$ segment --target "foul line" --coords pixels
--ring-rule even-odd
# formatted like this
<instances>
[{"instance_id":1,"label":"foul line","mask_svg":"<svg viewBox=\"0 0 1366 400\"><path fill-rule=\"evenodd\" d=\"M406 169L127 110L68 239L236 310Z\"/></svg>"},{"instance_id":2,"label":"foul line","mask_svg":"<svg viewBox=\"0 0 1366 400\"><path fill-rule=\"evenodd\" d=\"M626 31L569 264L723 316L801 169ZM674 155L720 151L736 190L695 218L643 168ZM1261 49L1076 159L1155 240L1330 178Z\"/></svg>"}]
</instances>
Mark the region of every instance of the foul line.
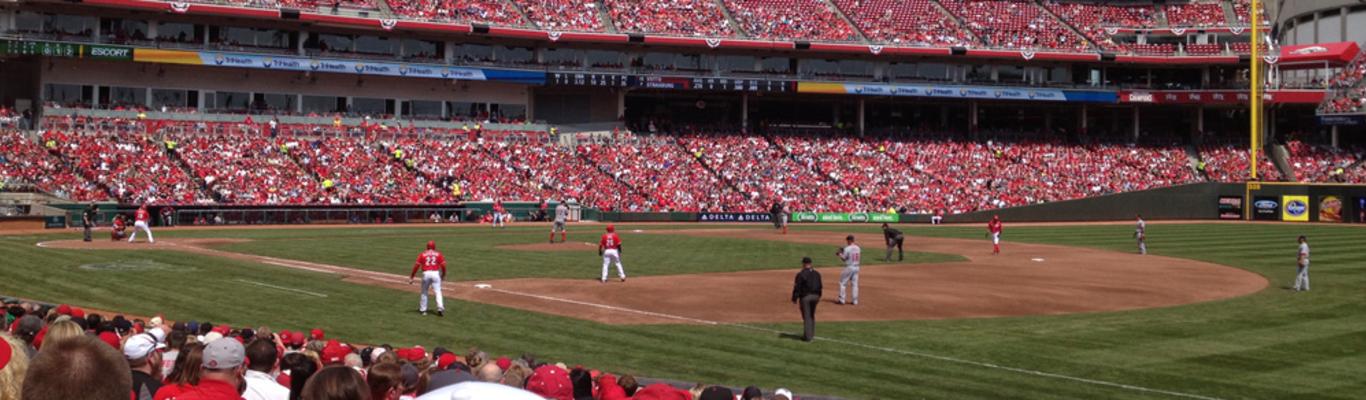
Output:
<instances>
[{"instance_id":1,"label":"foul line","mask_svg":"<svg viewBox=\"0 0 1366 400\"><path fill-rule=\"evenodd\" d=\"M989 363L927 353L875 346L856 342L816 336L816 340L871 350L986 368L995 369L1023 374L1064 380L1114 388L1183 398L1203 400L1222 400L1218 398L1187 393L1145 387L1101 380L1091 379ZM489 288L483 290L538 299L633 313L637 314L684 321L713 326L726 326L776 334L782 334L787 332L739 323L726 323L669 314L647 311L549 296L517 292L503 289Z\"/></svg>"},{"instance_id":2,"label":"foul line","mask_svg":"<svg viewBox=\"0 0 1366 400\"><path fill-rule=\"evenodd\" d=\"M304 290L279 286L238 278L240 279L235 279L236 281L254 285L264 287L287 291L323 298L329 297L328 295Z\"/></svg>"}]
</instances>

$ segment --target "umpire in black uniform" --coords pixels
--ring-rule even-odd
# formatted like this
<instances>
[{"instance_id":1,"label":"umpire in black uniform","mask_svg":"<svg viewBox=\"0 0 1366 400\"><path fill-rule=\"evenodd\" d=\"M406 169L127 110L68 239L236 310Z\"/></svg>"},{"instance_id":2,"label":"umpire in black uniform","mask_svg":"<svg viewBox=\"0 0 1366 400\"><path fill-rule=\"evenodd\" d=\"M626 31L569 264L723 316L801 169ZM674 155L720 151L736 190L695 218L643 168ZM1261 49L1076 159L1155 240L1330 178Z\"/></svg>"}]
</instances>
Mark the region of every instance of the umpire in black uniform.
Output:
<instances>
[{"instance_id":1,"label":"umpire in black uniform","mask_svg":"<svg viewBox=\"0 0 1366 400\"><path fill-rule=\"evenodd\" d=\"M796 276L791 301L799 305L804 323L804 331L803 340L809 342L813 340L815 335L815 313L822 294L822 283L820 274L812 266L812 259L805 256L802 260L802 269Z\"/></svg>"},{"instance_id":2,"label":"umpire in black uniform","mask_svg":"<svg viewBox=\"0 0 1366 400\"><path fill-rule=\"evenodd\" d=\"M885 222L882 226L887 247L886 254L883 261L890 261L893 247L896 248L898 255L898 261L904 261L904 255L903 249L904 241L904 234L900 231L891 227Z\"/></svg>"},{"instance_id":3,"label":"umpire in black uniform","mask_svg":"<svg viewBox=\"0 0 1366 400\"><path fill-rule=\"evenodd\" d=\"M82 213L83 232L84 234L83 240L86 242L92 242L92 230L96 222L97 216L97 210L95 204L91 203Z\"/></svg>"}]
</instances>

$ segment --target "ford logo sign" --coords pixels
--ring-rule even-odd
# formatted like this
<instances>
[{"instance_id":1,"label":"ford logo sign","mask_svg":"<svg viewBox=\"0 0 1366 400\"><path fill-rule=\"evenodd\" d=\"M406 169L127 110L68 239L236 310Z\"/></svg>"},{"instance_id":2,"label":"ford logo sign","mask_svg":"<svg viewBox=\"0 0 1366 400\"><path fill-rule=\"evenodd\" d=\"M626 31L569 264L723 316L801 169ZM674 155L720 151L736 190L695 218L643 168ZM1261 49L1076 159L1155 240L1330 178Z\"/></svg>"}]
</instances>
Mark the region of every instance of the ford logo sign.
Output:
<instances>
[{"instance_id":1,"label":"ford logo sign","mask_svg":"<svg viewBox=\"0 0 1366 400\"><path fill-rule=\"evenodd\" d=\"M1286 209L1289 214L1293 216L1299 216L1305 214L1307 211L1307 204L1302 201L1298 200L1294 200L1286 203Z\"/></svg>"},{"instance_id":2,"label":"ford logo sign","mask_svg":"<svg viewBox=\"0 0 1366 400\"><path fill-rule=\"evenodd\" d=\"M1254 207L1258 209L1275 209L1280 205L1276 201L1268 200L1260 200L1255 202L1254 203Z\"/></svg>"}]
</instances>

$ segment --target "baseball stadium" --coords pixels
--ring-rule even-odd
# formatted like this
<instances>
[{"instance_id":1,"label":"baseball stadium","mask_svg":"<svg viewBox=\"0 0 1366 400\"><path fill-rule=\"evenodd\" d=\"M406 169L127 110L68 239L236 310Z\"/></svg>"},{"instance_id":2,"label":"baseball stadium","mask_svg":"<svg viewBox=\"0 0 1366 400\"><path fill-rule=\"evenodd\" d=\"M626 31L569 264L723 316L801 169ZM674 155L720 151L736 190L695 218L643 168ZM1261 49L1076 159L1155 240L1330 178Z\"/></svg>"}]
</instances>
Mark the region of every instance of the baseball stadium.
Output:
<instances>
[{"instance_id":1,"label":"baseball stadium","mask_svg":"<svg viewBox=\"0 0 1366 400\"><path fill-rule=\"evenodd\" d=\"M0 0L0 374L0 400L287 400L1360 399L1366 391L1366 251L1366 3L1345 0Z\"/></svg>"}]
</instances>

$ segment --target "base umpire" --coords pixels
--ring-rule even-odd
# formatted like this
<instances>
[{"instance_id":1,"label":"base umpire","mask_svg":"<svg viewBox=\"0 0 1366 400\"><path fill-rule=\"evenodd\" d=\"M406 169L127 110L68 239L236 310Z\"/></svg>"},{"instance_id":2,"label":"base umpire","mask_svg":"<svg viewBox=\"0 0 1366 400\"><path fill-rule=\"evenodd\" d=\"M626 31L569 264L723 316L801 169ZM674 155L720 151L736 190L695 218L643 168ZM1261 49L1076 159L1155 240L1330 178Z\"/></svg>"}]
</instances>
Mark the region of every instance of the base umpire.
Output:
<instances>
[{"instance_id":1,"label":"base umpire","mask_svg":"<svg viewBox=\"0 0 1366 400\"><path fill-rule=\"evenodd\" d=\"M890 261L894 246L898 254L898 261L904 261L904 255L903 247L904 243L904 234L899 230L892 228L885 222L882 226L887 247L886 250L886 254L883 261Z\"/></svg>"},{"instance_id":2,"label":"base umpire","mask_svg":"<svg viewBox=\"0 0 1366 400\"><path fill-rule=\"evenodd\" d=\"M820 274L812 266L812 259L805 256L802 260L802 269L796 276L791 301L799 306L804 324L803 340L810 343L814 338L816 309L822 294L822 283Z\"/></svg>"}]
</instances>

